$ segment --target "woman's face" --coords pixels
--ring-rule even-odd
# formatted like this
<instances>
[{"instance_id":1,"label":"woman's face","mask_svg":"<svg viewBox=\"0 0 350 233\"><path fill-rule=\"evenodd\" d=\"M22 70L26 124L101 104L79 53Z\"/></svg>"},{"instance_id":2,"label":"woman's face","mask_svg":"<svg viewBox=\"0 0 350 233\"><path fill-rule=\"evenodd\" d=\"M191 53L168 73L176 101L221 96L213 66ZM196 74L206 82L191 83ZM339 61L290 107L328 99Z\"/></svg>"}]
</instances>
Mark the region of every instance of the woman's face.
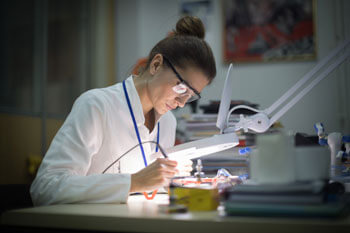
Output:
<instances>
[{"instance_id":1,"label":"woman's face","mask_svg":"<svg viewBox=\"0 0 350 233\"><path fill-rule=\"evenodd\" d=\"M160 115L165 114L167 111L172 110L178 107L184 107L184 106L189 98L189 96L184 96L175 92L174 89L175 86L181 83L180 79L177 76L173 70L168 66L163 64L155 74L148 84L149 94L151 100L154 108ZM189 67L185 69L181 69L175 66L175 69L181 77L184 80L194 89L199 93L203 90L204 87L208 85L209 82L207 77L197 68ZM194 93L190 88L188 93Z\"/></svg>"}]
</instances>

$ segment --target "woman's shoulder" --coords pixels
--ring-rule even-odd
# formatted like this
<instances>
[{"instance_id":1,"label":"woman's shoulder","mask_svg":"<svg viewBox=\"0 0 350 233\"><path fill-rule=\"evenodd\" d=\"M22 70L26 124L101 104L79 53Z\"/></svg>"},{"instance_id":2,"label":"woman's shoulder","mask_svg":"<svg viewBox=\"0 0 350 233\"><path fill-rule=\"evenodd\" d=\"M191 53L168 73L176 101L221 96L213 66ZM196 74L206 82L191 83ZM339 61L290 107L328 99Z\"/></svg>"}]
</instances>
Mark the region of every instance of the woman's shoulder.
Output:
<instances>
[{"instance_id":1,"label":"woman's shoulder","mask_svg":"<svg viewBox=\"0 0 350 233\"><path fill-rule=\"evenodd\" d=\"M77 101L84 101L92 103L103 103L107 101L107 103L109 99L113 99L114 100L118 95L118 91L117 84L114 85L102 88L96 88L88 90L82 93L77 99Z\"/></svg>"},{"instance_id":2,"label":"woman's shoulder","mask_svg":"<svg viewBox=\"0 0 350 233\"><path fill-rule=\"evenodd\" d=\"M109 98L110 100L110 94L106 93L106 89L105 91L104 88L94 88L96 89L91 89L84 92L79 96L78 97L75 101L72 109L90 109L94 111L103 112L106 110L106 101L107 103Z\"/></svg>"},{"instance_id":3,"label":"woman's shoulder","mask_svg":"<svg viewBox=\"0 0 350 233\"><path fill-rule=\"evenodd\" d=\"M97 104L103 102L102 99L104 98L103 96L103 92L99 89L92 89L84 92L76 99L75 104L83 104L92 105Z\"/></svg>"}]
</instances>

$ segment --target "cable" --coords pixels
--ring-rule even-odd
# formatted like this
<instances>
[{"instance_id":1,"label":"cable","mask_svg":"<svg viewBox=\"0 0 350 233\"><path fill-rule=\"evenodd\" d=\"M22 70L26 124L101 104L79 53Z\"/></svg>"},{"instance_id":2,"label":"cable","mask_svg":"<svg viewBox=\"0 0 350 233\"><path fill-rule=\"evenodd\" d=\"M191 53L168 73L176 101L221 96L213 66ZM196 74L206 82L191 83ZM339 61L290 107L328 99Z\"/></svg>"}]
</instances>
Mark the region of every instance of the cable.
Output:
<instances>
[{"instance_id":1,"label":"cable","mask_svg":"<svg viewBox=\"0 0 350 233\"><path fill-rule=\"evenodd\" d=\"M110 164L102 173L103 174L116 163L127 154L140 145L140 144L138 144L134 146L127 151L123 154L117 159ZM160 151L164 157L164 158L168 158L167 154L166 153L160 145L160 144L154 141L144 141L146 142L141 142L141 144L149 143L151 143L156 144L159 148Z\"/></svg>"},{"instance_id":2,"label":"cable","mask_svg":"<svg viewBox=\"0 0 350 233\"><path fill-rule=\"evenodd\" d=\"M250 110L258 113L263 111L256 109L249 106L243 105L239 105L234 107L229 111L229 113L227 114L226 123L227 127L229 124L229 120L230 116L232 113L234 111L238 109L242 109L241 108Z\"/></svg>"}]
</instances>

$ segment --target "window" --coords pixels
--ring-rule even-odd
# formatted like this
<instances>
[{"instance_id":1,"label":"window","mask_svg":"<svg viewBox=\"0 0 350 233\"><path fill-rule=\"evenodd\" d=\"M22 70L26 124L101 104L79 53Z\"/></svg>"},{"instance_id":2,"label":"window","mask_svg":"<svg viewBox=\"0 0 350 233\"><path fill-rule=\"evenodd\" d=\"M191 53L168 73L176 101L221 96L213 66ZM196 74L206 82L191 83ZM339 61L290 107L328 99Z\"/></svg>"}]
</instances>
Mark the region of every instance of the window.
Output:
<instances>
[{"instance_id":1,"label":"window","mask_svg":"<svg viewBox=\"0 0 350 233\"><path fill-rule=\"evenodd\" d=\"M3 110L10 111L31 112L35 112L34 105L34 68L33 64L34 50L34 33L35 29L34 20L34 11L35 5L33 0L23 1L16 0L12 1L0 1L0 29L1 27L0 45L0 105Z\"/></svg>"},{"instance_id":2,"label":"window","mask_svg":"<svg viewBox=\"0 0 350 233\"><path fill-rule=\"evenodd\" d=\"M42 115L61 118L65 117L70 110L74 101L81 93L89 88L89 78L90 70L89 66L90 56L90 18L89 11L90 1L78 0L74 1L66 0L14 0L5 0L0 3L1 30L0 45L0 74L1 78L0 85L0 111L38 116Z\"/></svg>"}]
</instances>

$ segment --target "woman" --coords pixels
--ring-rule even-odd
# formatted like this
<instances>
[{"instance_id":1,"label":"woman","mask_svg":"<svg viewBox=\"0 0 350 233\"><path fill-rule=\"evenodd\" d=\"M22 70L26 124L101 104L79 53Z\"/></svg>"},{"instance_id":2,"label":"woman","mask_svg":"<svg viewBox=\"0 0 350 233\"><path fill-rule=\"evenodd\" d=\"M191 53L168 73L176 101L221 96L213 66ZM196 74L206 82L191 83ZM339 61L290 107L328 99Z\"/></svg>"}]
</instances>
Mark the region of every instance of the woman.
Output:
<instances>
[{"instance_id":1,"label":"woman","mask_svg":"<svg viewBox=\"0 0 350 233\"><path fill-rule=\"evenodd\" d=\"M158 150L158 144L144 143L148 141L157 141L164 149L174 146L176 127L176 120L170 111L178 107L182 107L188 102L198 99L203 88L210 83L216 74L215 62L211 49L204 40L204 28L202 22L196 17L184 17L178 21L174 34L160 41L150 52L146 66L138 76L131 76L121 83L105 88L90 90L81 95L75 102L69 115L52 142L39 169L36 177L31 187L31 194L34 205L46 205L60 203L119 203L126 202L129 193L149 191L168 185L170 179L176 174L191 171L191 162L180 166L177 161L161 158L151 161L149 156ZM122 155L135 145L139 146L121 158ZM116 164L112 163L120 158Z\"/></svg>"}]
</instances>

